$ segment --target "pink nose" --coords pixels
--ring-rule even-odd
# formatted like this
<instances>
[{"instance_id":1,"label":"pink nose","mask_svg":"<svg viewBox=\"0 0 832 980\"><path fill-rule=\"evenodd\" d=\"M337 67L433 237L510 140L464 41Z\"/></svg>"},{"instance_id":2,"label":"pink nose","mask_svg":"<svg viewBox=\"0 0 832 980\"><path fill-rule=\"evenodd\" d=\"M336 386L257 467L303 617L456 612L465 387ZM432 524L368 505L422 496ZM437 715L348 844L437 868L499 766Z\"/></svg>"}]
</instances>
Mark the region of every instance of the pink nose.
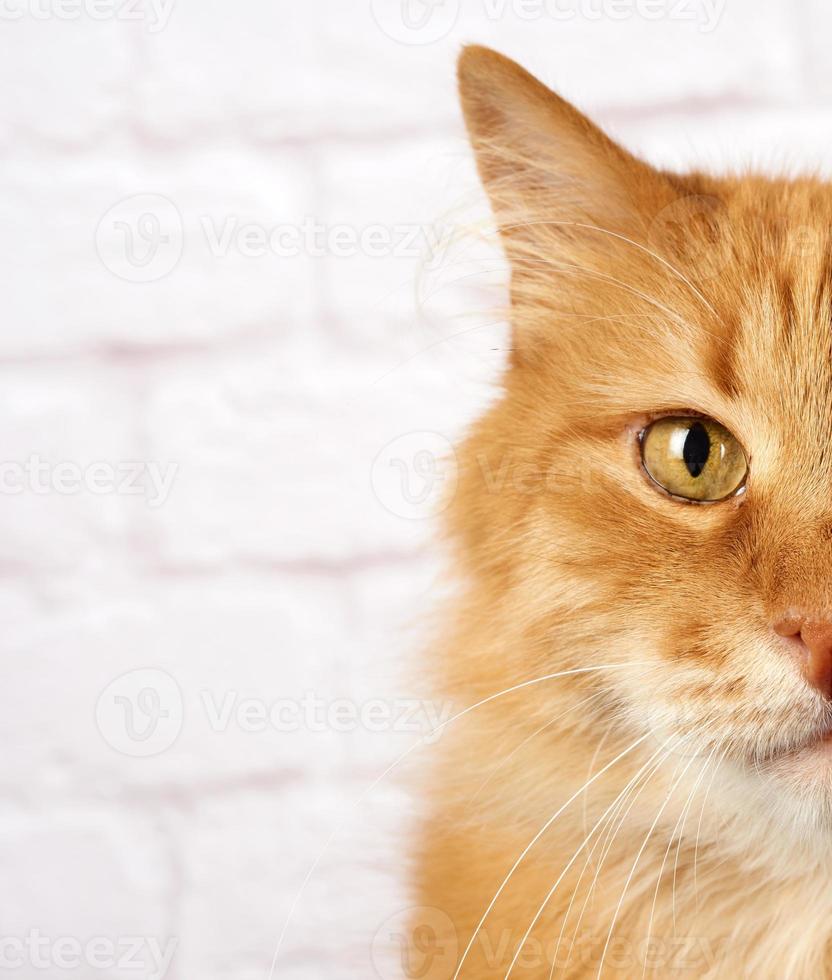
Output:
<instances>
[{"instance_id":1,"label":"pink nose","mask_svg":"<svg viewBox=\"0 0 832 980\"><path fill-rule=\"evenodd\" d=\"M774 623L774 630L781 636L794 639L793 649L807 682L817 689L826 699L832 699L832 619L822 616L803 614L785 616Z\"/></svg>"}]
</instances>

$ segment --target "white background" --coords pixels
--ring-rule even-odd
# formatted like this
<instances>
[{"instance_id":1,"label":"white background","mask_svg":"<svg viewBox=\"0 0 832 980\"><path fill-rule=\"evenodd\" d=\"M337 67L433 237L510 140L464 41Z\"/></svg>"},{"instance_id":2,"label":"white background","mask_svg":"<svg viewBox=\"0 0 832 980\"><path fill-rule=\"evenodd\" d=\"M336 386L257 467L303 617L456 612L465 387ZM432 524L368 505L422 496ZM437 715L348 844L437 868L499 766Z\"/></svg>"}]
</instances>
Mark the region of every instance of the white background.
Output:
<instances>
[{"instance_id":1,"label":"white background","mask_svg":"<svg viewBox=\"0 0 832 980\"><path fill-rule=\"evenodd\" d=\"M421 30L406 27L399 0L176 0L155 11L149 0L7 0L0 11L2 317L0 321L1 438L0 561L4 651L0 706L0 933L15 940L46 936L47 971L26 951L12 976L146 977L103 952L63 967L74 943L143 941L176 946L168 978L250 980L268 977L285 918L310 867L338 826L287 927L274 976L297 978L372 977L372 939L409 900L402 884L409 807L392 776L355 802L418 733L366 721L368 705L382 703L397 720L419 687L418 658L441 567L427 514L454 467L443 452L494 394L506 338L491 312L501 300L493 255L455 240L482 208L454 95L454 58L464 41L487 43L517 59L601 122L627 146L666 166L829 167L832 130L829 43L832 13L823 1L720 0L715 7L693 0L561 0L546 10L532 0L442 0ZM298 704L305 696L362 713L363 721L309 721ZM236 711L252 697L298 724L282 726ZM129 463L142 467L145 491L127 494L119 476ZM173 473L171 491L157 500L149 483L153 471ZM41 463L37 486L26 469Z\"/></svg>"}]
</instances>

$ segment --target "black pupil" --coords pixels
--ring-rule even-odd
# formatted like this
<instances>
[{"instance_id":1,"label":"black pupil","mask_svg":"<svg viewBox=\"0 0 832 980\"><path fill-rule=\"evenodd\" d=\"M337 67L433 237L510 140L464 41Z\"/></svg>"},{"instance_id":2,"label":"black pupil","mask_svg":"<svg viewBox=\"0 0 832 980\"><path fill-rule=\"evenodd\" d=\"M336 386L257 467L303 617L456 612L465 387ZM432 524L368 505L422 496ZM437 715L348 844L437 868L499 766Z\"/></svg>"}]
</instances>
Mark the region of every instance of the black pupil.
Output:
<instances>
[{"instance_id":1,"label":"black pupil","mask_svg":"<svg viewBox=\"0 0 832 980\"><path fill-rule=\"evenodd\" d=\"M701 423L695 422L689 430L683 448L683 458L686 466L692 477L698 477L702 472L709 458L711 449L711 441L706 429Z\"/></svg>"}]
</instances>

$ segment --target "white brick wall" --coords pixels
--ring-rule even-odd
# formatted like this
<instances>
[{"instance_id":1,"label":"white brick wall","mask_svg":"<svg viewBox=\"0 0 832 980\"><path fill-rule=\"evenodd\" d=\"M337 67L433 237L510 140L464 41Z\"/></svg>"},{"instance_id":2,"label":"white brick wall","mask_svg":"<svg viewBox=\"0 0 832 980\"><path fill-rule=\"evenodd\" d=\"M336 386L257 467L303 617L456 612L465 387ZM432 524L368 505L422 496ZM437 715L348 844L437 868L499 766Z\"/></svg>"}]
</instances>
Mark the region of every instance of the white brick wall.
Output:
<instances>
[{"instance_id":1,"label":"white brick wall","mask_svg":"<svg viewBox=\"0 0 832 980\"><path fill-rule=\"evenodd\" d=\"M285 918L312 863L338 829L297 904L273 975L290 978L397 976L393 967L372 966L372 937L408 900L401 882L409 809L395 773L372 790L373 781L416 736L366 711L400 711L419 683L409 666L437 591L430 525L423 505L402 499L396 457L420 466L419 450L445 447L490 398L503 356L504 329L493 322L488 254L443 238L482 208L453 93L454 56L464 41L489 43L518 59L603 121L622 140L661 164L831 165L832 93L827 47L832 15L821 0L789 5L771 0L668 0L657 5L646 0L562 0L541 16L533 0L443 0L422 34L404 29L399 0L321 0L307 5L255 0L142 0L137 21L120 0L14 0L0 16L0 145L5 163L0 203L4 312L0 325L0 417L4 491L0 498L0 598L6 643L0 719L6 763L0 770L0 927L3 937L48 941L22 952L15 977L151 977L155 949L174 953L166 975L177 980L266 980ZM152 466L176 476L164 500L151 500ZM140 465L139 493L118 492L128 462ZM141 972L118 964L131 937L138 937ZM96 464L101 485L65 491ZM433 460L440 478L453 479L452 461ZM359 723L327 711L365 711ZM43 464L38 475L22 471L34 456ZM277 714L264 722L251 698Z\"/></svg>"}]
</instances>

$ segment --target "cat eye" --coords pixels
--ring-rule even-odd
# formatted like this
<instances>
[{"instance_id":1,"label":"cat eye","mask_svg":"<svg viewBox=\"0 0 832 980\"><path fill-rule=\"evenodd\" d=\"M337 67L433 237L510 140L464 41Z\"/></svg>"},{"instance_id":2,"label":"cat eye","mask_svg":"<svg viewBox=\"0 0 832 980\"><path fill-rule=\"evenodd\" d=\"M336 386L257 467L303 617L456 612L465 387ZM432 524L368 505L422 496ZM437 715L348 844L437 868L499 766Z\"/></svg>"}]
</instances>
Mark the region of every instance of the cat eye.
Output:
<instances>
[{"instance_id":1,"label":"cat eye","mask_svg":"<svg viewBox=\"0 0 832 980\"><path fill-rule=\"evenodd\" d=\"M642 462L647 473L656 484L672 495L691 501L710 502L722 500L735 494L743 487L748 471L748 463L744 452L738 441L724 426L710 418L680 416L659 418L648 426L640 435Z\"/></svg>"}]
</instances>

